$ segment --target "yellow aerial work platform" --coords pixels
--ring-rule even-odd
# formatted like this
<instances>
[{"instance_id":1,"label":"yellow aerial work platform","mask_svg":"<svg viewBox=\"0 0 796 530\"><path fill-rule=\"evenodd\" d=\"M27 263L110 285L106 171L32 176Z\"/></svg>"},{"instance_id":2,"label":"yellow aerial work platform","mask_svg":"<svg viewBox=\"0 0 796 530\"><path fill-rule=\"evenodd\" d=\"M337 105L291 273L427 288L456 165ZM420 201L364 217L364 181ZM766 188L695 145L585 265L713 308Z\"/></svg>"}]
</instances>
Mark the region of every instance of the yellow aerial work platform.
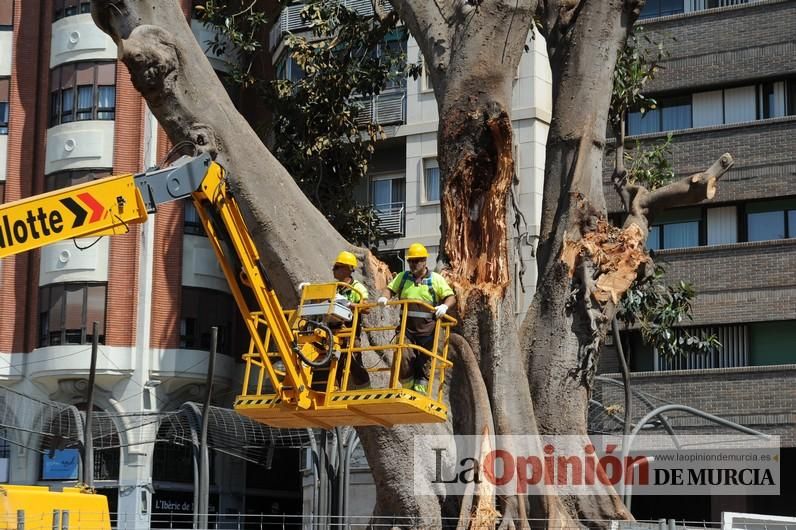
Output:
<instances>
[{"instance_id":1,"label":"yellow aerial work platform","mask_svg":"<svg viewBox=\"0 0 796 530\"><path fill-rule=\"evenodd\" d=\"M445 372L451 365L447 357L450 332L456 321L447 315L436 321L434 347L429 351L406 340L407 301L390 302L402 308L400 326L362 327L360 321L363 313L374 308L375 304L357 304L350 308L347 301L340 302L337 283L310 284L303 288L300 303L296 311L285 311L279 302L222 168L213 163L192 196L194 204L251 337L250 351L244 357L246 368L242 394L237 398L234 406L237 411L260 422L277 427L321 427L378 425L389 426L401 423L424 423L445 421L448 412L442 401ZM372 368L369 372L390 372L386 388L352 390L348 384L353 354L366 351L393 352L390 367ZM399 377L400 360L410 349L431 358L429 383L426 394L401 388ZM361 347L354 336L361 327L362 334L394 332L396 338L383 344Z\"/></svg>"},{"instance_id":2,"label":"yellow aerial work platform","mask_svg":"<svg viewBox=\"0 0 796 530\"><path fill-rule=\"evenodd\" d=\"M346 314L345 304L335 304L338 283L310 284L304 287L298 311L285 314L302 347L296 356L296 363L303 366L309 398L309 404L301 407L290 397L293 388L286 388L286 371L278 369L281 359L280 355L272 346L265 356L261 355L253 339L249 353L243 355L246 365L242 394L235 400L235 409L240 413L262 423L281 428L310 426L325 428L348 425L353 426L411 424L442 422L446 420L447 408L442 401L446 370L452 365L448 357L448 339L455 320L447 315L435 322L435 347L430 351L406 340L406 318L408 301L395 301L388 304L402 308L399 326L361 327L361 334L394 333L393 341L364 347L357 341L351 340L363 314L378 306L371 304L355 304L349 308L350 314ZM393 353L388 366L367 368L372 376L380 372L388 374L386 386L352 390L350 382L351 363L358 362L353 354L366 351ZM401 358L409 349L431 358L429 380L426 394L403 388L399 380ZM332 341L328 343L327 330L320 330L309 320L320 317L327 321L339 320L339 327L333 328ZM261 320L262 343L272 345L271 332ZM316 359L303 357L315 355L322 357L327 353L328 359L324 368L310 364L319 364ZM318 348L319 342L333 345L331 353ZM308 326L315 331L300 331ZM433 312L433 307L427 306L428 312Z\"/></svg>"}]
</instances>

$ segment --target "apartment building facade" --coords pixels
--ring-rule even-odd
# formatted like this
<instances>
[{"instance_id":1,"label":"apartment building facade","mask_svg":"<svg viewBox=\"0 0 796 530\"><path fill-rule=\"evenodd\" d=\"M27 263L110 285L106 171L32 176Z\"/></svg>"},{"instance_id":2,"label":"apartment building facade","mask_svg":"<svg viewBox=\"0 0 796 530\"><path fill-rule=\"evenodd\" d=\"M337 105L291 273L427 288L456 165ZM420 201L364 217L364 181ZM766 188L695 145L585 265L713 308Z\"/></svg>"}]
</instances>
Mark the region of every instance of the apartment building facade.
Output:
<instances>
[{"instance_id":1,"label":"apartment building facade","mask_svg":"<svg viewBox=\"0 0 796 530\"><path fill-rule=\"evenodd\" d=\"M715 335L722 345L710 354L665 358L643 344L636 330L628 332L623 343L629 354L633 389L656 397L665 402L688 405L766 433L782 436L783 499L793 498L796 437L796 231L796 43L796 2L776 0L648 0L639 23L653 42L662 42L669 55L646 92L658 101L657 108L644 114L631 111L627 125L628 143L656 144L672 133L672 164L681 177L703 170L725 152L731 153L736 164L721 180L713 201L664 211L653 219L648 244L657 263L665 266L668 279L692 282L698 293L693 309L694 321L684 323L692 334ZM686 498L665 504L641 497L633 501L635 515L716 521L722 510L793 515L793 507L770 497L755 497L753 493L743 497ZM672 418L678 433L710 432L711 422L686 416ZM620 202L610 183L612 158L606 156L605 191L611 213L621 219ZM617 379L618 364L612 347L603 351L601 371ZM649 410L638 406L635 417ZM608 401L622 402L615 393Z\"/></svg>"},{"instance_id":2,"label":"apartment building facade","mask_svg":"<svg viewBox=\"0 0 796 530\"><path fill-rule=\"evenodd\" d=\"M220 327L214 399L227 406L238 388L241 374L240 355L249 343L227 285L194 211L180 202L162 206L145 225L132 226L126 235L61 242L36 251L7 258L0 265L0 384L33 400L60 402L85 408L93 322L100 322L95 408L116 414L114 442L95 452L94 485L106 495L120 527L146 528L177 524L173 519L151 520L152 512L189 516L193 509L193 456L191 448L170 443L164 436L145 435L125 422L125 414L150 414L174 410L187 401L201 401L204 394L211 326ZM8 202L111 174L136 173L160 163L171 149L168 140L135 88L112 40L93 24L88 0L46 0L42 2L1 0L0 13L0 200ZM85 480L77 463L78 449L42 447L35 435L4 428L0 450L0 482L62 486ZM244 513L277 503L291 513L300 509L298 481L293 489L281 476L281 486L269 489L268 474L256 468L245 481L247 462L218 455L214 456L210 509L218 513ZM208 41L207 30L195 19L191 24L200 42ZM25 412L2 410L4 419ZM224 66L219 57L210 57L216 67ZM183 9L189 15L192 2L184 1ZM297 453L284 461L297 462Z\"/></svg>"}]
</instances>

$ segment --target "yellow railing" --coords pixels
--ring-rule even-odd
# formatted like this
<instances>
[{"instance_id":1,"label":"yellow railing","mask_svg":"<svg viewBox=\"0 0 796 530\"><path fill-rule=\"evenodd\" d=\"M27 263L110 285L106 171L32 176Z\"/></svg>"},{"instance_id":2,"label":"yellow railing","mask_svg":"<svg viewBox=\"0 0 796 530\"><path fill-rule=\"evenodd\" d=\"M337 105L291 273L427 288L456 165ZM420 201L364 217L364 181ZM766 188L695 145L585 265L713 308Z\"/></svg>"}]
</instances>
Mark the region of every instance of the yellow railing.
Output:
<instances>
[{"instance_id":1,"label":"yellow railing","mask_svg":"<svg viewBox=\"0 0 796 530\"><path fill-rule=\"evenodd\" d=\"M359 325L365 313L384 310L375 303L351 304L352 317L351 321L332 329L336 350L340 352L339 358L334 356L326 368L313 370L313 380L322 384L326 395L338 392L348 392L352 362L358 362L353 358L367 352L392 352L392 358L387 367L382 364L364 368L371 374L389 372L388 384L383 388L401 389L400 370L402 358L410 349L431 359L426 396L441 402L447 371L452 365L448 357L449 337L456 320L447 315L435 320L433 348L429 350L408 340L407 335L408 304L413 304L413 310L421 309L433 313L435 307L416 300L397 300L388 302L387 306L400 308L400 318L396 324L373 326ZM265 381L272 375L278 379L270 385L275 389L281 388L286 373L275 366L282 358L271 340L270 331L261 314L253 313L251 317L257 319L256 327L261 341L251 340L249 352L242 356L246 364L242 396L251 396L269 394ZM338 286L343 284L330 283L310 285L304 288L298 310L284 312L296 337L302 328L301 308L307 303L319 300L326 300L332 303ZM389 342L360 345L356 331L360 327L360 334L375 338L373 334L392 332L396 334ZM265 353L258 352L258 342L266 347ZM325 382L320 375L321 371L325 372ZM300 359L296 358L295 363L300 364Z\"/></svg>"}]
</instances>

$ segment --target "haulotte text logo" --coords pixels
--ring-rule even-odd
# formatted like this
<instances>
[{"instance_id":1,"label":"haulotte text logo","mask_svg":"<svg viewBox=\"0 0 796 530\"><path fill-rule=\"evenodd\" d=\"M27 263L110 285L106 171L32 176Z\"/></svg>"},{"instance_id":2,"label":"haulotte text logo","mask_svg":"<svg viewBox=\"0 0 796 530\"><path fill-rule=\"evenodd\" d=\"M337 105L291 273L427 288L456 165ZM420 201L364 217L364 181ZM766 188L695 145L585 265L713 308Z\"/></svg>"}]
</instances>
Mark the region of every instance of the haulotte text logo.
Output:
<instances>
[{"instance_id":1,"label":"haulotte text logo","mask_svg":"<svg viewBox=\"0 0 796 530\"><path fill-rule=\"evenodd\" d=\"M635 495L780 495L780 446L778 437L760 437L737 433L732 435L679 436L657 435L584 437L578 436L417 436L414 445L414 487L416 495L466 495L478 488L487 487L498 495L537 494L596 495L631 492Z\"/></svg>"}]
</instances>

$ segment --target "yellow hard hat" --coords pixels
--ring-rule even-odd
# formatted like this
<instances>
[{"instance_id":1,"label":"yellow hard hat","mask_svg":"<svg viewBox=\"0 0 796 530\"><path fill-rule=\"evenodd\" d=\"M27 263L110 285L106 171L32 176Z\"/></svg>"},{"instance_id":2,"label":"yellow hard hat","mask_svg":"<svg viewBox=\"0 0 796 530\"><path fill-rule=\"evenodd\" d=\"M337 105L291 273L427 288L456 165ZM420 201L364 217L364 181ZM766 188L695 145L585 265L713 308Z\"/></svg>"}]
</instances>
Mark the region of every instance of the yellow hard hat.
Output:
<instances>
[{"instance_id":1,"label":"yellow hard hat","mask_svg":"<svg viewBox=\"0 0 796 530\"><path fill-rule=\"evenodd\" d=\"M414 243L409 246L406 255L407 259L411 259L428 258L429 255L426 247L419 243Z\"/></svg>"},{"instance_id":2,"label":"yellow hard hat","mask_svg":"<svg viewBox=\"0 0 796 530\"><path fill-rule=\"evenodd\" d=\"M347 251L341 251L338 255L335 261L335 264L341 264L350 266L353 268L357 268L358 265L356 256L352 253Z\"/></svg>"}]
</instances>

